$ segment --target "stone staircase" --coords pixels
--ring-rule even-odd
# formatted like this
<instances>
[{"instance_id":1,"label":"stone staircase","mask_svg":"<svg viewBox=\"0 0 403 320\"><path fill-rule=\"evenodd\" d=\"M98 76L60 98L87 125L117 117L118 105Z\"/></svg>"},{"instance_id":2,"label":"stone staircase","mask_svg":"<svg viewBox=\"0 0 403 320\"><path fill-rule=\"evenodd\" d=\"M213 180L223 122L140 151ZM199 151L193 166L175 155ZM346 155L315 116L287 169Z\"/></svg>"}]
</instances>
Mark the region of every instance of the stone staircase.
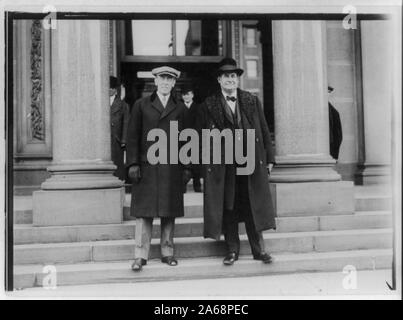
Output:
<instances>
[{"instance_id":1,"label":"stone staircase","mask_svg":"<svg viewBox=\"0 0 403 320\"><path fill-rule=\"evenodd\" d=\"M176 267L170 267L159 262L159 220L155 219L150 261L141 273L133 273L130 268L134 253L134 242L135 220L130 220L129 213L130 196L127 194L124 213L125 221L121 224L87 225L48 227L32 227L32 197L16 195L14 205L14 217L15 221L14 236L15 247L14 252L14 288L42 286L43 279L47 274L43 268L47 265L55 265L57 272L57 285L64 285L119 282L151 281L265 275L276 273L287 273L317 271L342 271L346 265L352 265L359 269L377 269L390 268L392 259L392 231L391 196L377 188L367 187L355 187L355 213L351 214L314 216L310 214L277 218L277 232L269 231L263 233L267 248L272 253L275 260L272 264L266 265L252 259L243 224L241 224L241 258L233 267L222 266L222 257L225 253L224 243L203 238L202 194L189 192L185 196L185 217L177 219L175 234L175 251L180 264Z\"/></svg>"}]
</instances>

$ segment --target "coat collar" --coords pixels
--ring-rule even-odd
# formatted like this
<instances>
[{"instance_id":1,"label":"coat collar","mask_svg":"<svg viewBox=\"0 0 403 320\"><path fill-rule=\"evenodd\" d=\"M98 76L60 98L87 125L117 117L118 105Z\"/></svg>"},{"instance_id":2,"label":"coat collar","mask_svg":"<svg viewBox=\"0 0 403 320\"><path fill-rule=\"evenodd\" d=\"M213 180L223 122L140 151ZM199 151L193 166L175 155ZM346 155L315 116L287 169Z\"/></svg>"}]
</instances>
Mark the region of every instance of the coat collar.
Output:
<instances>
[{"instance_id":1,"label":"coat collar","mask_svg":"<svg viewBox=\"0 0 403 320\"><path fill-rule=\"evenodd\" d=\"M205 102L208 110L213 119L221 130L224 129L224 116L225 118L224 112L225 112L223 104L223 100L221 99L222 95L221 90L215 94L207 98L206 98ZM241 114L246 116L247 119L252 125L253 121L254 106L256 103L256 99L253 95L248 92L238 89L237 88L238 105L240 109Z\"/></svg>"},{"instance_id":2,"label":"coat collar","mask_svg":"<svg viewBox=\"0 0 403 320\"><path fill-rule=\"evenodd\" d=\"M152 105L161 115L160 114L160 119L161 119L165 117L175 109L176 109L177 105L177 99L175 98L173 93L171 92L169 99L165 108L163 106L158 96L156 91L155 91L150 95L150 100Z\"/></svg>"},{"instance_id":3,"label":"coat collar","mask_svg":"<svg viewBox=\"0 0 403 320\"><path fill-rule=\"evenodd\" d=\"M116 113L116 112L120 111L122 102L122 100L116 96L115 97L111 106L111 111L112 113Z\"/></svg>"}]
</instances>

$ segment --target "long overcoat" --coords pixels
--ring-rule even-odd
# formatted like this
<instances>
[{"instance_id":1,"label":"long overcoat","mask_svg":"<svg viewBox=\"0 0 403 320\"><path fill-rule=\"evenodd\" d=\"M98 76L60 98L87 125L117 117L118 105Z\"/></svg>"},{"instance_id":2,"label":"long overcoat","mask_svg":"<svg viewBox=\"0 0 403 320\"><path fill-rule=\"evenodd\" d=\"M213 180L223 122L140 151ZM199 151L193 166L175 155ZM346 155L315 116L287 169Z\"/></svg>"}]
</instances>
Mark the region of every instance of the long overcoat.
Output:
<instances>
[{"instance_id":1,"label":"long overcoat","mask_svg":"<svg viewBox=\"0 0 403 320\"><path fill-rule=\"evenodd\" d=\"M180 217L184 215L182 182L183 172L183 167L178 161L178 164L170 164L170 154L169 150L170 134L170 126L171 122L177 121L179 132L184 128L184 117L185 105L171 94L165 109L155 91L152 95L139 99L135 103L132 110L128 129L127 142L127 166L140 165L141 175L140 182L132 184L132 192L131 215L135 217ZM147 141L147 135L153 129L160 129L166 134L168 145L165 145L166 150L160 149L160 155L166 151L168 164L151 164L147 158L148 149L158 141Z\"/></svg>"},{"instance_id":2,"label":"long overcoat","mask_svg":"<svg viewBox=\"0 0 403 320\"><path fill-rule=\"evenodd\" d=\"M242 211L247 210L251 211L257 231L261 231L276 228L275 221L275 213L269 186L269 178L267 168L268 163L274 163L274 157L270 133L263 112L261 105L257 97L245 91L238 89L238 104L241 116L243 129L255 129L255 168L253 173L248 176L248 191L250 208L239 208L238 216L242 217ZM226 190L235 190L234 186L228 184L235 183L235 179L227 179L226 171L229 167L225 164L222 157L222 164L209 164L203 165L204 189L204 237L219 240L223 230L222 220L223 222L224 200ZM209 97L200 106L197 126L199 131L202 129L217 129L221 130L225 129L225 124L224 120L225 114L221 92ZM224 144L221 144L221 154L224 155ZM210 156L214 153L211 145L210 152Z\"/></svg>"},{"instance_id":3,"label":"long overcoat","mask_svg":"<svg viewBox=\"0 0 403 320\"><path fill-rule=\"evenodd\" d=\"M111 157L113 162L117 167L117 168L114 174L121 180L125 180L124 150L121 145L126 143L127 130L128 126L129 118L129 107L126 102L122 101L119 97L115 97L115 98L111 106L110 113L111 139Z\"/></svg>"}]
</instances>

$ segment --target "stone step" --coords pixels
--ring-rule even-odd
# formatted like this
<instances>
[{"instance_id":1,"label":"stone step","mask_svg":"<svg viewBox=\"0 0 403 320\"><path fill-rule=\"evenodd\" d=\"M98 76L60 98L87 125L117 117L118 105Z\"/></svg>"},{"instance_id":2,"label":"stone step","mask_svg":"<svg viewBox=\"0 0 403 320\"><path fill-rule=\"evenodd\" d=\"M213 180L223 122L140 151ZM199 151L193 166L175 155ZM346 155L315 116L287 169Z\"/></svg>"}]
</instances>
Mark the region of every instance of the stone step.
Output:
<instances>
[{"instance_id":1,"label":"stone step","mask_svg":"<svg viewBox=\"0 0 403 320\"><path fill-rule=\"evenodd\" d=\"M16 225L14 229L14 244L51 243L115 240L133 239L135 234L135 221L127 221L121 224L92 225L36 227L30 225ZM356 229L392 228L392 216L390 211L375 211L373 212L359 212L354 214L333 216L285 217L276 218L277 228L276 232L297 232ZM176 218L175 237L194 237L203 235L203 218ZM160 219L154 219L153 238L158 238L160 234ZM244 235L245 231L243 222L240 226L240 233Z\"/></svg>"},{"instance_id":2,"label":"stone step","mask_svg":"<svg viewBox=\"0 0 403 320\"><path fill-rule=\"evenodd\" d=\"M355 200L355 210L358 211L368 211L387 210L391 210L392 206L392 200L391 196L382 195L374 196L370 195L366 196L364 195L360 195L360 197L356 197Z\"/></svg>"},{"instance_id":3,"label":"stone step","mask_svg":"<svg viewBox=\"0 0 403 320\"><path fill-rule=\"evenodd\" d=\"M391 197L384 195L370 195L360 194L355 197L355 211L378 211L391 210ZM17 199L16 203L20 203L14 207L14 224L32 224L32 197L16 197ZM200 193L187 193L184 198L185 210L185 218L197 218L203 216L203 195ZM125 221L133 220L130 216L130 195L126 195L126 198L123 215Z\"/></svg>"},{"instance_id":4,"label":"stone step","mask_svg":"<svg viewBox=\"0 0 403 320\"><path fill-rule=\"evenodd\" d=\"M383 249L392 247L392 229L377 229L369 230L362 230L324 231L280 233L263 233L267 250L274 253L285 252L299 253L315 251L319 252L367 249ZM128 260L134 256L134 240L111 240L107 241L98 241L67 243L35 244L14 245L14 264L38 264L92 262ZM198 237L175 238L175 255L179 258L189 258L215 256L223 256L226 251L224 242ZM150 258L159 258L160 252L159 239L152 239ZM250 250L246 235L241 235L241 254L248 254Z\"/></svg>"},{"instance_id":5,"label":"stone step","mask_svg":"<svg viewBox=\"0 0 403 320\"><path fill-rule=\"evenodd\" d=\"M377 250L356 250L333 252L316 252L293 254L273 254L274 262L268 266L258 261L252 260L250 256L243 256L231 267L223 266L222 257L181 259L177 267L170 267L157 260L150 260L141 273L135 273L130 269L131 261L83 263L56 266L56 274L57 286L114 283L126 283L150 281L184 280L189 279L210 279L228 277L236 277L257 276L303 272L317 272L342 271L346 265L354 266L358 270L375 270L391 268L392 258L392 249L379 249ZM14 288L42 287L44 283L44 277L50 272L42 265L17 265L14 269Z\"/></svg>"}]
</instances>

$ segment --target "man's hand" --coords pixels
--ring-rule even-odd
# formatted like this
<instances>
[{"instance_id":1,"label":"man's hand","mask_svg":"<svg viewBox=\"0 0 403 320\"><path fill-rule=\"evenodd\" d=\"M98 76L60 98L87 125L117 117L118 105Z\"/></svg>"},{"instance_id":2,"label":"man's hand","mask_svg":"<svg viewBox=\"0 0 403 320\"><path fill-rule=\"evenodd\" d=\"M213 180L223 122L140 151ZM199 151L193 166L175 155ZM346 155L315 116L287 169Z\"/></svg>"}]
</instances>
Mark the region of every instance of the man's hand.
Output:
<instances>
[{"instance_id":1,"label":"man's hand","mask_svg":"<svg viewBox=\"0 0 403 320\"><path fill-rule=\"evenodd\" d=\"M184 169L183 174L183 182L185 185L189 182L192 177L192 173L190 169Z\"/></svg>"},{"instance_id":2,"label":"man's hand","mask_svg":"<svg viewBox=\"0 0 403 320\"><path fill-rule=\"evenodd\" d=\"M133 181L131 182L138 183L140 181L141 177L141 173L140 166L138 165L134 165L130 167L128 173L129 178Z\"/></svg>"},{"instance_id":3,"label":"man's hand","mask_svg":"<svg viewBox=\"0 0 403 320\"><path fill-rule=\"evenodd\" d=\"M269 163L267 167L268 169L269 174L270 174L273 168L274 164L273 163Z\"/></svg>"},{"instance_id":4,"label":"man's hand","mask_svg":"<svg viewBox=\"0 0 403 320\"><path fill-rule=\"evenodd\" d=\"M121 143L121 147L123 150L126 146L126 144L125 143Z\"/></svg>"}]
</instances>

